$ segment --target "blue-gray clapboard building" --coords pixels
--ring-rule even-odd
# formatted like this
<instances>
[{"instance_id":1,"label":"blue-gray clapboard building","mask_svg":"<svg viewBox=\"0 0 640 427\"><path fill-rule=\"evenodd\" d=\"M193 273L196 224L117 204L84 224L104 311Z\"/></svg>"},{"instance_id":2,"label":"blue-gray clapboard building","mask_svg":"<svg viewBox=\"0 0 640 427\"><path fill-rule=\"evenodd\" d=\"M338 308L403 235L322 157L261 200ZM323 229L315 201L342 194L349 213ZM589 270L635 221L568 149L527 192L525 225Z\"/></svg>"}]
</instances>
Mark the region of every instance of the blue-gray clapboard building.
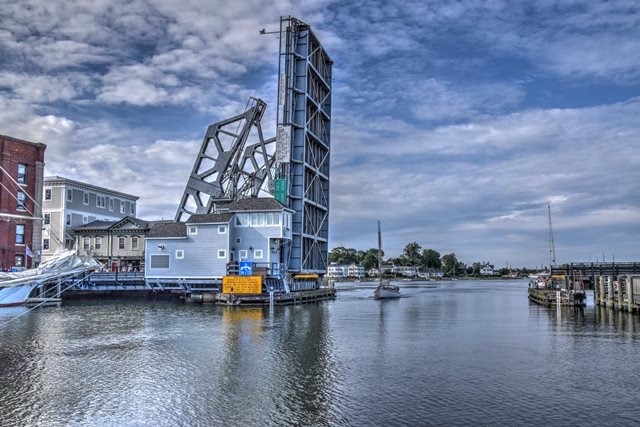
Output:
<instances>
[{"instance_id":1,"label":"blue-gray clapboard building","mask_svg":"<svg viewBox=\"0 0 640 427\"><path fill-rule=\"evenodd\" d=\"M194 214L185 222L165 222L155 224L148 233L145 242L145 279L151 283L220 283L224 275L237 273L239 262L251 262L255 274L267 277L283 277L284 273L283 247L291 241L292 216L293 211L272 198L249 198L239 200L218 208L214 214Z\"/></svg>"}]
</instances>

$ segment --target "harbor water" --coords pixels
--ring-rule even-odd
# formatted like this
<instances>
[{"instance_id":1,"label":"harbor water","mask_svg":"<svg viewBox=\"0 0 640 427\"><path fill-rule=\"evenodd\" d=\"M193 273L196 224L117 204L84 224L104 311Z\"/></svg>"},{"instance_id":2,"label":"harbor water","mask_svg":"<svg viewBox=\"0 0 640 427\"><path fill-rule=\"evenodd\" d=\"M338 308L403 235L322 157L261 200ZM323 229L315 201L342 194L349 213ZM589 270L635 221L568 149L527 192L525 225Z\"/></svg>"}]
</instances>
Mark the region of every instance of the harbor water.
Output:
<instances>
[{"instance_id":1,"label":"harbor water","mask_svg":"<svg viewBox=\"0 0 640 427\"><path fill-rule=\"evenodd\" d=\"M400 282L403 298L378 302L372 298L373 287L361 282L339 291L335 301L274 308L233 308L165 301L131 301L121 300L64 302L62 306L37 309L6 323L27 309L19 308L0 309L0 425L84 426L343 425L507 425L638 425L640 421L640 319L635 315L594 307L591 296L585 309L549 309L527 302L527 281Z\"/></svg>"}]
</instances>

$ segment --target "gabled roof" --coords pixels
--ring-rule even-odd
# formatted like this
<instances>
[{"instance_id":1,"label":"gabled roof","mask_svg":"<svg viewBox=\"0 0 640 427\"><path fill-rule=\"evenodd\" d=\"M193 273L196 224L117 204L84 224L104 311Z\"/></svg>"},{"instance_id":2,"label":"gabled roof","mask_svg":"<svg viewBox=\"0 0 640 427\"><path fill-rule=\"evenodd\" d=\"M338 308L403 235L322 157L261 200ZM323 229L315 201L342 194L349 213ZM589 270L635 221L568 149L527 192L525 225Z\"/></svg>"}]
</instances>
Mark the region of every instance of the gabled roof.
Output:
<instances>
[{"instance_id":1,"label":"gabled roof","mask_svg":"<svg viewBox=\"0 0 640 427\"><path fill-rule=\"evenodd\" d=\"M155 223L146 236L148 238L176 237L187 237L186 228L186 224L178 222L159 222Z\"/></svg>"},{"instance_id":2,"label":"gabled roof","mask_svg":"<svg viewBox=\"0 0 640 427\"><path fill-rule=\"evenodd\" d=\"M91 230L107 230L113 225L117 222L115 221L105 221L97 220L74 228L74 231Z\"/></svg>"},{"instance_id":3,"label":"gabled roof","mask_svg":"<svg viewBox=\"0 0 640 427\"><path fill-rule=\"evenodd\" d=\"M234 215L231 213L218 213L216 214L195 214L190 216L190 217L186 222L187 224L206 223L228 223Z\"/></svg>"},{"instance_id":4,"label":"gabled roof","mask_svg":"<svg viewBox=\"0 0 640 427\"><path fill-rule=\"evenodd\" d=\"M115 230L123 228L124 225L130 223L142 230L147 230L151 228L151 223L131 216L127 216L117 221L107 221L97 220L81 226L76 227L74 231L104 230Z\"/></svg>"},{"instance_id":5,"label":"gabled roof","mask_svg":"<svg viewBox=\"0 0 640 427\"><path fill-rule=\"evenodd\" d=\"M232 202L224 207L227 208L232 212L251 211L281 211L285 209L290 210L274 198L270 197L261 197L259 198L248 198L242 199Z\"/></svg>"},{"instance_id":6,"label":"gabled roof","mask_svg":"<svg viewBox=\"0 0 640 427\"><path fill-rule=\"evenodd\" d=\"M112 228L114 229L121 228L126 224L129 223L133 224L139 228L142 229L146 229L150 228L149 223L146 221L133 217L129 216L125 216L114 224Z\"/></svg>"}]
</instances>

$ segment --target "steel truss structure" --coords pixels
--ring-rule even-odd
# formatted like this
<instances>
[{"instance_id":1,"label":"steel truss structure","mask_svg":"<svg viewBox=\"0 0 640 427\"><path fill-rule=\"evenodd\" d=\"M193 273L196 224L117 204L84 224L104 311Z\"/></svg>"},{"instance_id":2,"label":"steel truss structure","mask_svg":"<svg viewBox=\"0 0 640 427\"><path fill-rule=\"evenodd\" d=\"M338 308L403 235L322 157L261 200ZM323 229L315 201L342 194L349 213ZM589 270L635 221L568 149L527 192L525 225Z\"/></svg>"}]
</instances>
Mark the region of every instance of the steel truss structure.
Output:
<instances>
[{"instance_id":1,"label":"steel truss structure","mask_svg":"<svg viewBox=\"0 0 640 427\"><path fill-rule=\"evenodd\" d=\"M328 242L330 155L330 132L331 110L332 61L308 24L290 16L281 18L280 29L280 71L278 105L278 129L290 130L290 158L288 162L277 163L278 178L286 179L288 206L294 210L292 229L293 239L287 255L289 271L325 273L328 265Z\"/></svg>"},{"instance_id":2,"label":"steel truss structure","mask_svg":"<svg viewBox=\"0 0 640 427\"><path fill-rule=\"evenodd\" d=\"M188 181L175 217L175 221L186 221L192 214L205 214L213 212L217 204L223 204L246 197L256 197L262 191L273 194L273 173L275 138L264 140L261 124L261 120L267 104L260 99L251 97L244 113L209 126L206 133ZM257 135L257 141L248 143L253 129Z\"/></svg>"},{"instance_id":3,"label":"steel truss structure","mask_svg":"<svg viewBox=\"0 0 640 427\"><path fill-rule=\"evenodd\" d=\"M267 106L261 99L251 98L252 105L242 114L209 126L176 214L176 221L186 221L190 215L214 212L216 205L247 197L256 197L262 190L275 195L276 199L293 210L292 241L284 247L284 262L289 273L326 273L328 264L328 238L330 159L331 90L333 63L309 25L289 15L280 19L279 76L277 122L277 138L264 139L260 122ZM251 129L257 130L257 142L246 145Z\"/></svg>"}]
</instances>

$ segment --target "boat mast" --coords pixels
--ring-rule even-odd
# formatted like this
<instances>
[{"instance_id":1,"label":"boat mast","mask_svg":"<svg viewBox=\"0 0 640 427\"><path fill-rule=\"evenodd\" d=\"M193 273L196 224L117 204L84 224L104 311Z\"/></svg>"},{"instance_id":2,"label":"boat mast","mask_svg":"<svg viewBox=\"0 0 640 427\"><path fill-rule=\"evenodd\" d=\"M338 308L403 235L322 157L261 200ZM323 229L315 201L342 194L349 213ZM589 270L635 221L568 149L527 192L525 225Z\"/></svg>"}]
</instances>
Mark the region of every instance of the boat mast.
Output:
<instances>
[{"instance_id":1,"label":"boat mast","mask_svg":"<svg viewBox=\"0 0 640 427\"><path fill-rule=\"evenodd\" d=\"M378 227L378 250L377 254L378 264L378 269L379 281L381 285L382 283L382 260L381 239L381 235L380 222L378 219L377 223Z\"/></svg>"},{"instance_id":2,"label":"boat mast","mask_svg":"<svg viewBox=\"0 0 640 427\"><path fill-rule=\"evenodd\" d=\"M550 260L551 266L554 266L556 261L555 247L554 242L552 224L551 217L550 204L548 204L548 226L549 230L550 254Z\"/></svg>"}]
</instances>

